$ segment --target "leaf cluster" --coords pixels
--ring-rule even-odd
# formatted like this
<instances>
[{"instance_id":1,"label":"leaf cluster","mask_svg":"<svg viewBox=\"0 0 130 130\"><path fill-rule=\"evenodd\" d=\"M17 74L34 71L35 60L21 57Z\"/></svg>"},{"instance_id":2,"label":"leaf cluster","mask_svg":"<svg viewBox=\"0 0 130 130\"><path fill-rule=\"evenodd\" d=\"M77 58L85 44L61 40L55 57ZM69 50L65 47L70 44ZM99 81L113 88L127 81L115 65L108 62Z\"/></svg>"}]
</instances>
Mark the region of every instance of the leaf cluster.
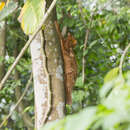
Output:
<instances>
[{"instance_id":1,"label":"leaf cluster","mask_svg":"<svg viewBox=\"0 0 130 130\"><path fill-rule=\"evenodd\" d=\"M112 80L109 80L109 78L107 78L111 76L111 73L115 73L115 69L112 70L106 75L104 84L100 90L100 95L101 101L100 99L100 104L96 106L92 106L88 107L77 114L68 116L61 120L52 122L45 125L42 130L68 130L72 129L77 130L122 130L129 130L130 128L130 80L129 82L130 76L130 71L124 74L125 79L122 79L119 75L115 76L114 75Z\"/></svg>"}]
</instances>

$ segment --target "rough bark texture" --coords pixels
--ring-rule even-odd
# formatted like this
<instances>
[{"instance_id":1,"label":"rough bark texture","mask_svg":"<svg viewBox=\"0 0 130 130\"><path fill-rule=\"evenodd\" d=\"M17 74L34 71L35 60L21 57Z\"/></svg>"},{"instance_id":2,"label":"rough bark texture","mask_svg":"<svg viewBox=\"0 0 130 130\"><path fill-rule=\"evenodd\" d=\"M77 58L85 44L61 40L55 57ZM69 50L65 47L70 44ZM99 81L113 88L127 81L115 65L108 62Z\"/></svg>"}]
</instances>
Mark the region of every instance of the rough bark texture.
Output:
<instances>
[{"instance_id":1,"label":"rough bark texture","mask_svg":"<svg viewBox=\"0 0 130 130\"><path fill-rule=\"evenodd\" d=\"M41 50L41 45L40 34L38 34L31 44L31 49L32 65L33 74L34 84L34 88L35 104L35 127L37 130L41 129L40 128L43 124L44 117L46 114L46 112L48 105L47 99L48 100L47 81L45 73L43 67L43 60Z\"/></svg>"},{"instance_id":2,"label":"rough bark texture","mask_svg":"<svg viewBox=\"0 0 130 130\"><path fill-rule=\"evenodd\" d=\"M45 25L46 25L44 32L45 48L44 48L47 60L47 68L49 72L50 76L51 90L51 110L48 118L48 121L59 119L63 117L64 115L64 109L65 101L64 92L63 73L63 64L61 54L60 45L56 31L55 27L54 22L56 18L56 9L54 9L47 21ZM38 34L31 44L31 49L32 65L33 71L34 85L35 105L35 128L38 130L43 126L45 117L46 117L48 106L49 106L48 101L49 96L48 93L47 78L44 69L43 64L44 66L43 56L43 52L42 54L41 49L43 49L41 45L41 41L40 34ZM52 0L48 0L47 2L47 6L49 6L51 4Z\"/></svg>"},{"instance_id":3,"label":"rough bark texture","mask_svg":"<svg viewBox=\"0 0 130 130\"><path fill-rule=\"evenodd\" d=\"M6 29L5 25L6 27L5 22L6 21L2 21L1 23L0 21L0 60L1 58L4 59L5 55L5 39ZM4 72L5 69L4 68L4 62L2 61L0 61L0 81L4 75L5 70Z\"/></svg>"},{"instance_id":4,"label":"rough bark texture","mask_svg":"<svg viewBox=\"0 0 130 130\"><path fill-rule=\"evenodd\" d=\"M61 54L61 50L60 45L56 31L55 25L54 23L56 19L56 9L54 9L47 21L46 23L46 27L44 31L46 44L46 52L48 60L47 60L49 72L51 76L52 94L52 110L50 115L48 119L50 120L54 120L62 118L64 115L65 97L64 83L63 72L63 63ZM47 6L49 6L52 0L48 0Z\"/></svg>"},{"instance_id":5,"label":"rough bark texture","mask_svg":"<svg viewBox=\"0 0 130 130\"><path fill-rule=\"evenodd\" d=\"M32 42L30 46L31 50L32 66L33 74L34 84L34 88L35 104L35 128L38 130L43 126L46 116L47 117L49 104L48 103L48 93L47 78L45 74L45 72L43 66L44 65L42 49L43 49L42 46L42 42L41 38L40 33L38 33L34 40ZM44 7L42 8L45 8L45 4L44 2ZM43 13L45 13L44 11Z\"/></svg>"}]
</instances>

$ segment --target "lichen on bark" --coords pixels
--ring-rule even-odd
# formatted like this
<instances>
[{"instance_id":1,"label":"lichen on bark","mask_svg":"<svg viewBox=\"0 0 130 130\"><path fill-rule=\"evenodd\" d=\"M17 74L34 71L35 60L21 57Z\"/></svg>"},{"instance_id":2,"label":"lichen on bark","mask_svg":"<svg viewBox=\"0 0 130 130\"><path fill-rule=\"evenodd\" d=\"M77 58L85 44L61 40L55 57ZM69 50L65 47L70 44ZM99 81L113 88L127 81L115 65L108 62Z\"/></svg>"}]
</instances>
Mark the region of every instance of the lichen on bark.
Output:
<instances>
[{"instance_id":1,"label":"lichen on bark","mask_svg":"<svg viewBox=\"0 0 130 130\"><path fill-rule=\"evenodd\" d=\"M49 17L46 22L46 26L44 31L46 43L46 48L45 46L47 58L48 69L51 76L51 80L52 100L52 110L49 117L49 120L54 120L62 118L64 116L65 98L64 84L63 79L64 79L63 72L63 62L61 52L60 44L55 27L54 23L56 19L56 8L54 8L54 9ZM49 0L47 4L47 6L49 6L49 2L53 0ZM62 107L59 107L59 103L62 103ZM60 108L62 109L57 109ZM58 114L61 113L63 114Z\"/></svg>"}]
</instances>

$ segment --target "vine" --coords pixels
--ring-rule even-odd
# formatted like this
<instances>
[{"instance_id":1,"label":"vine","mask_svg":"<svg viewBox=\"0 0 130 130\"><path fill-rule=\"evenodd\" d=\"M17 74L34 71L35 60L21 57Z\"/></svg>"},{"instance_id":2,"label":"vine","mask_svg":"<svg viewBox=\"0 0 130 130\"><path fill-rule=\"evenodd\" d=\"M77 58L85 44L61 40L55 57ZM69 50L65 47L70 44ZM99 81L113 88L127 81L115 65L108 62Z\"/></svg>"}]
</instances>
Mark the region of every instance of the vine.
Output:
<instances>
[{"instance_id":1,"label":"vine","mask_svg":"<svg viewBox=\"0 0 130 130\"><path fill-rule=\"evenodd\" d=\"M48 118L49 112L50 114L51 106L51 88L50 77L47 66L47 57L45 51L45 40L44 33L41 29L40 33L41 41L41 50L43 61L43 67L45 74L47 78L47 83L48 93L47 91L48 95L48 98L47 102L48 100L48 105L45 116L44 115L43 123L43 125Z\"/></svg>"},{"instance_id":2,"label":"vine","mask_svg":"<svg viewBox=\"0 0 130 130\"><path fill-rule=\"evenodd\" d=\"M0 128L2 128L2 127L9 118L13 113L14 111L18 106L20 102L21 102L25 95L32 81L32 77L33 77L31 72L31 75L26 85L25 89L23 93L17 102L12 110L6 117L2 122L0 125Z\"/></svg>"}]
</instances>

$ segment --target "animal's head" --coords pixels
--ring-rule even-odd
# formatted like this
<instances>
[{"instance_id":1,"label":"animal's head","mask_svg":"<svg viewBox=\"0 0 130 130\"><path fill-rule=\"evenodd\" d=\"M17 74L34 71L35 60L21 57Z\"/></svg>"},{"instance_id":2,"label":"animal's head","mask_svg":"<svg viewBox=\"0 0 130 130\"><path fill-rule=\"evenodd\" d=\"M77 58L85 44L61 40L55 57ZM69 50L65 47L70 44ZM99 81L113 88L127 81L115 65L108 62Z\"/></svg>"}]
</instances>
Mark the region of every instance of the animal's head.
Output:
<instances>
[{"instance_id":1,"label":"animal's head","mask_svg":"<svg viewBox=\"0 0 130 130\"><path fill-rule=\"evenodd\" d=\"M75 45L76 47L77 41L70 33L68 33L68 37L67 37L70 42L68 43L72 44L69 46L72 46L74 49Z\"/></svg>"}]
</instances>

